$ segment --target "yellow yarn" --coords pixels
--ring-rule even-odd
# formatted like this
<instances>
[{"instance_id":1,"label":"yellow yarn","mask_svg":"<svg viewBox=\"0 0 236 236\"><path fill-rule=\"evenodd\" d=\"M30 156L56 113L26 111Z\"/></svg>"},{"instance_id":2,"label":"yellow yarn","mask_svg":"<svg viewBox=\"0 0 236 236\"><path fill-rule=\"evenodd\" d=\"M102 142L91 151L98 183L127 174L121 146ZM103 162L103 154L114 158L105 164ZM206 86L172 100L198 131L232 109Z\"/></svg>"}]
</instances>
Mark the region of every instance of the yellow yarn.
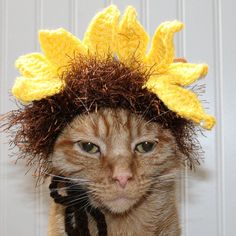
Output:
<instances>
[{"instance_id":1,"label":"yellow yarn","mask_svg":"<svg viewBox=\"0 0 236 236\"><path fill-rule=\"evenodd\" d=\"M145 60L146 64L150 66L154 66L154 68L157 73L161 73L164 72L173 61L174 59L174 46L173 41L174 33L178 32L179 31L183 28L183 24L182 23L175 20L176 21L162 23L157 29L153 37L153 38L150 51L147 55Z\"/></svg>"},{"instance_id":2,"label":"yellow yarn","mask_svg":"<svg viewBox=\"0 0 236 236\"><path fill-rule=\"evenodd\" d=\"M118 28L117 38L116 45L116 51L115 51L118 56L120 60L128 64L135 58L142 61L145 56L148 44L149 38L148 34L145 31L141 25L137 20L136 18L137 14L134 8L132 7L127 7L127 8L121 21Z\"/></svg>"},{"instance_id":3,"label":"yellow yarn","mask_svg":"<svg viewBox=\"0 0 236 236\"><path fill-rule=\"evenodd\" d=\"M53 71L53 68L49 61L46 58L46 57L39 53L33 53L25 55L24 55L18 58L15 63L16 67L18 68L20 73L25 77L32 78L36 76L38 76L48 78L50 79L51 75L56 73L56 70Z\"/></svg>"},{"instance_id":4,"label":"yellow yarn","mask_svg":"<svg viewBox=\"0 0 236 236\"><path fill-rule=\"evenodd\" d=\"M64 29L60 28L56 30L41 30L39 33L39 40L41 47L42 51L44 52L45 56L55 67L59 68L67 65L68 61L70 61L70 59L74 57L74 53L76 52L84 54L86 53L86 46L79 41L81 40L78 39L73 35Z\"/></svg>"},{"instance_id":5,"label":"yellow yarn","mask_svg":"<svg viewBox=\"0 0 236 236\"><path fill-rule=\"evenodd\" d=\"M115 44L114 44L117 31L118 22L120 13L116 6L112 5L111 6L107 8L103 11L97 14L92 21L89 26L85 34L85 36L83 42L88 48L89 52L94 53L102 57L107 56L107 53L115 51Z\"/></svg>"},{"instance_id":6,"label":"yellow yarn","mask_svg":"<svg viewBox=\"0 0 236 236\"><path fill-rule=\"evenodd\" d=\"M36 78L17 77L14 85L12 89L12 92L15 97L23 103L27 103L32 101L35 100L40 100L43 98L54 95L60 92L64 86L63 81L62 81L57 78L52 78L49 80L45 80L44 76L40 78L34 77Z\"/></svg>"},{"instance_id":7,"label":"yellow yarn","mask_svg":"<svg viewBox=\"0 0 236 236\"><path fill-rule=\"evenodd\" d=\"M194 93L183 88L189 85L207 74L208 67L204 64L176 63L172 63L175 57L173 40L174 34L183 28L183 24L177 21L165 22L158 27L153 37L150 50L147 52L149 37L142 26L137 19L137 13L133 7L128 7L119 23L120 13L116 6L112 5L107 8L95 16L89 26L82 42L69 32L62 28L55 30L43 30L39 32L39 39L42 50L44 54L36 53L29 54L19 57L16 62L16 66L19 70L22 76L17 78L13 87L12 92L15 97L24 103L42 99L60 92L64 87L64 83L59 78L63 70L75 53L84 55L93 54L99 57L104 58L110 53L117 57L122 62L128 65L136 60L141 61L146 68L152 68L153 74L146 82L143 87L156 94L170 110L176 112L179 116L191 120L207 129L211 129L215 123L214 117L206 114L200 102Z\"/></svg>"},{"instance_id":8,"label":"yellow yarn","mask_svg":"<svg viewBox=\"0 0 236 236\"><path fill-rule=\"evenodd\" d=\"M215 118L205 113L203 108L200 102L197 97L194 93L183 88L175 84L178 84L178 82L175 83L173 77L169 75L161 75L157 77L151 77L145 85L149 90L158 95L158 96L169 109L175 112L182 117L189 119L193 121L198 124L201 124L202 127L206 129L210 129L214 126L215 122Z\"/></svg>"}]
</instances>

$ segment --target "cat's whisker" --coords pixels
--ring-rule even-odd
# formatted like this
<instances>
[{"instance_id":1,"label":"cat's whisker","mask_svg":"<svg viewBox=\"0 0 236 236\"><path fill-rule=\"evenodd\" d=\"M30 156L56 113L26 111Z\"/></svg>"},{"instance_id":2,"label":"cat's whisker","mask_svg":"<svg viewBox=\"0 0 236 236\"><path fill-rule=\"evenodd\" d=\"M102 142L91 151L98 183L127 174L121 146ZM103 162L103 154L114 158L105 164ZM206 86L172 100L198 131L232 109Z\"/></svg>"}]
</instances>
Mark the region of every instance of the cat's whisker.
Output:
<instances>
[{"instance_id":1,"label":"cat's whisker","mask_svg":"<svg viewBox=\"0 0 236 236\"><path fill-rule=\"evenodd\" d=\"M56 175L49 173L46 174L52 177L56 177L59 179L56 181L60 182L59 181L63 182L64 179L66 181L64 181L65 183L68 182L68 180L75 182L87 182L85 183L90 182L88 179L78 178L65 177L58 175Z\"/></svg>"},{"instance_id":2,"label":"cat's whisker","mask_svg":"<svg viewBox=\"0 0 236 236\"><path fill-rule=\"evenodd\" d=\"M69 202L67 206L67 207L71 207L78 204L79 200L75 200L70 202ZM88 202L90 201L86 201L86 204L85 204L77 209L79 211L85 208L84 207L84 206L91 203Z\"/></svg>"},{"instance_id":3,"label":"cat's whisker","mask_svg":"<svg viewBox=\"0 0 236 236\"><path fill-rule=\"evenodd\" d=\"M87 199L88 196L86 194L84 195L81 196L81 195L71 197L74 198L72 200L68 202L70 204L74 202L78 202L82 200Z\"/></svg>"},{"instance_id":4,"label":"cat's whisker","mask_svg":"<svg viewBox=\"0 0 236 236\"><path fill-rule=\"evenodd\" d=\"M89 202L88 197L86 193L82 193L84 194L80 194L76 196L76 195L71 196L67 196L67 205L65 206L71 206L75 205L81 201L82 200L88 202ZM63 196L62 196L57 199L61 199L59 198L63 199L65 197ZM71 201L68 201L69 200Z\"/></svg>"},{"instance_id":5,"label":"cat's whisker","mask_svg":"<svg viewBox=\"0 0 236 236\"><path fill-rule=\"evenodd\" d=\"M47 195L50 191L48 188L44 189L45 188L37 190L30 192L34 194L38 194L42 195L46 193ZM56 191L61 191L69 189L70 187L78 185L79 184L74 184L74 185L59 187L52 189ZM70 188L70 192L75 192L79 190L74 189L76 190L71 190ZM66 182L61 182L64 183L68 183Z\"/></svg>"},{"instance_id":6,"label":"cat's whisker","mask_svg":"<svg viewBox=\"0 0 236 236\"><path fill-rule=\"evenodd\" d=\"M84 193L81 197L81 194L77 196L73 196L74 199L70 201L67 203L69 207L72 206L77 205L81 200L85 202L86 203L77 210L80 210L89 206L90 204L89 198L88 197L86 193Z\"/></svg>"},{"instance_id":7,"label":"cat's whisker","mask_svg":"<svg viewBox=\"0 0 236 236\"><path fill-rule=\"evenodd\" d=\"M59 188L61 187L57 188L53 189L55 190L69 190L69 192L79 192L77 191L82 189L82 186L77 183L73 183L75 184L63 187ZM73 189L70 188L74 187L73 188Z\"/></svg>"}]
</instances>

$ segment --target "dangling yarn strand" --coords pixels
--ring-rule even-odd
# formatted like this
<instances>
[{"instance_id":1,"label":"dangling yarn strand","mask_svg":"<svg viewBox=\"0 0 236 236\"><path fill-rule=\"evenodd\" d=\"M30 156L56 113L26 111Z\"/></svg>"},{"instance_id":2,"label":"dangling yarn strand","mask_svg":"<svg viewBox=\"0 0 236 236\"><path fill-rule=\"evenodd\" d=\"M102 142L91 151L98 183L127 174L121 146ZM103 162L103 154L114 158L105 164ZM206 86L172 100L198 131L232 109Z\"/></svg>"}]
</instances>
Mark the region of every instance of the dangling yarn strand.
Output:
<instances>
[{"instance_id":1,"label":"dangling yarn strand","mask_svg":"<svg viewBox=\"0 0 236 236\"><path fill-rule=\"evenodd\" d=\"M67 189L67 196L63 196L58 193L58 185L61 181L61 180L65 181L65 177L59 176L53 177L50 185L49 186L50 192L50 196L54 199L55 203L60 204L66 206L65 213L65 230L68 236L90 236L88 225L88 219L87 212L89 212L96 222L98 230L98 236L107 236L107 227L104 214L98 209L91 206L87 204L89 201L86 190L82 188L79 184L74 183L69 180L65 182ZM76 203L72 207L71 203L74 199ZM80 201L80 196L83 196Z\"/></svg>"}]
</instances>

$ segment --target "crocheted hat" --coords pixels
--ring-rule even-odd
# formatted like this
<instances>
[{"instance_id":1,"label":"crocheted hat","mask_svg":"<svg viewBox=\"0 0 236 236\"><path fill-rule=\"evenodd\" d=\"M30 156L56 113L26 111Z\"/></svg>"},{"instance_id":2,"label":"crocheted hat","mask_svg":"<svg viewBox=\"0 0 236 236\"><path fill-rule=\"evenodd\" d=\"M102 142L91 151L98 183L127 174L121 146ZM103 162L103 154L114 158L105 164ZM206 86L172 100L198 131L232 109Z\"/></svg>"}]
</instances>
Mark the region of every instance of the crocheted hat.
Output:
<instances>
[{"instance_id":1,"label":"crocheted hat","mask_svg":"<svg viewBox=\"0 0 236 236\"><path fill-rule=\"evenodd\" d=\"M207 74L208 68L206 64L173 63L174 57L174 50L173 39L174 33L182 29L184 25L178 21L166 22L162 23L157 29L153 37L150 50L147 52L149 37L136 18L136 10L132 7L128 7L119 23L119 17L120 13L116 6L112 5L95 16L88 29L82 42L77 38L66 30L61 28L56 30L43 30L39 32L39 38L42 50L44 54L36 53L28 54L20 57L16 62L16 65L23 77L18 77L12 90L14 96L21 101L25 103L49 97L61 92L65 86L64 81L60 79L64 67L69 63L75 52L84 55L93 54L101 58L105 58L110 53L118 58L119 61L125 63L128 67L135 59L143 63L143 67L152 68L153 72L149 79L143 84L143 88L147 88L150 92L155 93L168 108L184 118L189 119L201 125L207 129L211 129L215 123L215 119L211 116L205 113L203 108L197 97L194 93L183 88L189 85Z\"/></svg>"},{"instance_id":2,"label":"crocheted hat","mask_svg":"<svg viewBox=\"0 0 236 236\"><path fill-rule=\"evenodd\" d=\"M112 5L95 16L88 28L82 41L64 29L50 30L40 30L39 39L43 54L39 53L33 53L21 56L16 61L16 66L22 76L17 78L12 90L13 95L21 102L21 107L12 113L9 119L10 128L20 124L13 141L20 149L23 157L29 155L31 162L36 156L44 162L53 150L53 144L60 133L69 122L73 120L75 116L102 108L124 108L141 115L145 118L159 123L165 127L171 129L177 140L180 150L189 158L194 153L193 136L194 124L199 124L206 129L211 129L215 123L214 117L206 114L196 94L192 91L184 88L207 74L208 68L206 64L196 64L174 61L175 56L173 40L174 34L183 28L183 24L178 21L164 22L157 29L152 39L150 48L148 51L149 36L137 19L137 13L133 7L128 7L120 21L120 13L116 6Z\"/></svg>"}]
</instances>

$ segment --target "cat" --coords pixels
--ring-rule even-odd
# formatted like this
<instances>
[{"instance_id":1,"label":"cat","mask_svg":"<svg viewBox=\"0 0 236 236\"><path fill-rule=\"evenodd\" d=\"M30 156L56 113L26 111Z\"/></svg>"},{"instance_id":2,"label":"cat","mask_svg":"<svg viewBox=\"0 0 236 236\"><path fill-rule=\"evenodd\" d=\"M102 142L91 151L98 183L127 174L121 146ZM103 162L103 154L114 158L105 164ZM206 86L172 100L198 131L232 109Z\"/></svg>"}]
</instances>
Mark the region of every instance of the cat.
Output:
<instances>
[{"instance_id":1,"label":"cat","mask_svg":"<svg viewBox=\"0 0 236 236\"><path fill-rule=\"evenodd\" d=\"M100 209L106 218L108 236L180 236L181 232L179 223L178 204L176 193L177 176L181 168L181 153L178 148L176 139L169 129L163 127L156 122L144 120L141 115L136 115L128 110L105 108L88 114L78 115L61 133L55 143L52 155L50 157L54 174L64 176L83 186L87 189L90 204ZM48 236L65 236L64 218L65 214L65 206L52 202L50 207ZM98 234L95 221L88 215L90 235L94 236Z\"/></svg>"}]
</instances>

